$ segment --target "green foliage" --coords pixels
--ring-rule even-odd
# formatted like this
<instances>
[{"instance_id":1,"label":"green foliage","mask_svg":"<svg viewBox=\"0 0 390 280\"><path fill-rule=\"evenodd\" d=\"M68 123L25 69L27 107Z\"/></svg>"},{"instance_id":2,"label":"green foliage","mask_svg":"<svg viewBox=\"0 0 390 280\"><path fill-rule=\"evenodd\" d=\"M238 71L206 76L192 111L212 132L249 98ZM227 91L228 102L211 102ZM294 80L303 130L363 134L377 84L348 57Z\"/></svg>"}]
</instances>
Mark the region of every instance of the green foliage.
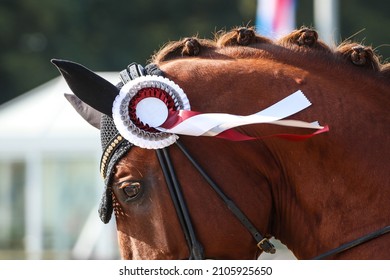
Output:
<instances>
[{"instance_id":1,"label":"green foliage","mask_svg":"<svg viewBox=\"0 0 390 280\"><path fill-rule=\"evenodd\" d=\"M371 46L376 50L377 54L381 55L383 61L390 62L390 18L389 14L390 8L390 1L386 1L372 0L368 1L362 0L350 0L346 1L340 1L340 7L341 15L340 24L342 39L351 38L352 41L359 42L364 45Z\"/></svg>"},{"instance_id":2,"label":"green foliage","mask_svg":"<svg viewBox=\"0 0 390 280\"><path fill-rule=\"evenodd\" d=\"M132 61L146 63L153 53L169 41L195 35L211 39L216 31L242 25L255 25L256 0L195 0L191 1L175 0L115 0L111 1L95 0L0 0L0 104L58 75L58 71L48 62L52 58L61 58L77 61L96 71L119 71ZM359 35L358 41L365 37L364 43L375 47L382 44L389 44L390 40L388 31L389 21L386 11L390 11L389 2L374 0L369 1L359 0L341 1L341 37L346 38L365 27L367 29ZM297 25L312 25L312 0L300 0L298 8ZM385 58L390 56L390 48L383 47L379 50Z\"/></svg>"}]
</instances>

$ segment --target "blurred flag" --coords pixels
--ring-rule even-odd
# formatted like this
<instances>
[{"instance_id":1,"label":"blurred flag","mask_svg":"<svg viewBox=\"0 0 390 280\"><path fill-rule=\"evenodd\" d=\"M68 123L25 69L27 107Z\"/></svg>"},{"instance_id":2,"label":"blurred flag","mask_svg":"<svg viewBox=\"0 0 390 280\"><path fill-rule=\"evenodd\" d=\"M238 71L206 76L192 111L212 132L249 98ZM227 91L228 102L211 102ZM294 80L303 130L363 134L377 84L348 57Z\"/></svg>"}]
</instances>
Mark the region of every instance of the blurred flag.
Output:
<instances>
[{"instance_id":1,"label":"blurred flag","mask_svg":"<svg viewBox=\"0 0 390 280\"><path fill-rule=\"evenodd\" d=\"M268 37L277 38L290 32L296 28L295 23L295 12L296 0L257 0L256 27L257 32L262 35Z\"/></svg>"}]
</instances>

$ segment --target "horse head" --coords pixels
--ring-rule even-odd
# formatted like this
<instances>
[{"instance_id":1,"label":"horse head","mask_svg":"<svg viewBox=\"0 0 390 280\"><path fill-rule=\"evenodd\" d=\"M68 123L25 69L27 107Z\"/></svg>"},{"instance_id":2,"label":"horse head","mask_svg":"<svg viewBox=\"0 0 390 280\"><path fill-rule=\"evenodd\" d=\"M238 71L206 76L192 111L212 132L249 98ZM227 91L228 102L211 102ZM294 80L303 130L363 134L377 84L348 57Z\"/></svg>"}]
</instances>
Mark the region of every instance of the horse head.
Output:
<instances>
[{"instance_id":1,"label":"horse head","mask_svg":"<svg viewBox=\"0 0 390 280\"><path fill-rule=\"evenodd\" d=\"M295 31L278 42L259 36L250 28L236 28L213 41L190 38L168 44L153 57L153 63L144 68L137 64L132 64L121 73L121 82L114 86L83 66L69 61L53 60L76 96L68 95L68 99L85 120L101 130L103 151L101 170L106 186L99 212L101 218L106 224L114 211L122 257L128 259L177 259L196 258L233 259L253 259L263 252L275 252L267 238L274 236L282 241L300 258L309 258L333 248L370 230L389 223L389 218L381 216L376 208L389 209L389 188L379 195L378 185L390 185L384 167L388 161L388 138L383 132L389 120L386 112L389 104L388 65L382 65L370 48L345 43L333 50L319 40L316 31L305 28ZM332 128L330 132L311 138L313 126L325 133L324 127L309 123L294 125L290 121L262 122L252 114L276 104L290 94L301 89L313 105L308 109L290 112L294 119L327 122ZM214 113L219 113L218 125L197 135L194 128L218 120ZM363 248L353 255L344 252L344 257L370 258L374 255ZM371 150L360 127L368 128L375 123L370 133L370 141L376 148ZM191 119L182 136L170 133ZM194 123L192 116L204 117L206 121ZM284 139L308 139L301 143ZM371 206L367 200L375 200L376 207ZM167 117L176 125L167 125ZM359 226L354 225L358 217L361 222ZM369 178L359 176L365 171ZM186 118L186 112L196 112ZM148 96L159 100L151 102ZM222 118L231 119L229 124ZM347 228L338 228L341 223ZM369 217L362 217L369 211Z\"/></svg>"}]
</instances>

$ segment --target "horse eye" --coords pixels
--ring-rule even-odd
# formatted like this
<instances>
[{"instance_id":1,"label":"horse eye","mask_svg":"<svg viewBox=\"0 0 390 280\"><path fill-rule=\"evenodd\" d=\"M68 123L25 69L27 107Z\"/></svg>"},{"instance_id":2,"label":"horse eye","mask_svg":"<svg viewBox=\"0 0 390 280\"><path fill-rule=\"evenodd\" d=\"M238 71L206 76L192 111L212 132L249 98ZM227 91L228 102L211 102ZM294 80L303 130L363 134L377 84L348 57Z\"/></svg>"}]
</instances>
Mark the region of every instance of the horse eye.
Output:
<instances>
[{"instance_id":1,"label":"horse eye","mask_svg":"<svg viewBox=\"0 0 390 280\"><path fill-rule=\"evenodd\" d=\"M124 193L127 197L127 199L126 201L133 199L137 197L141 190L141 184L138 182L124 182L120 187Z\"/></svg>"}]
</instances>

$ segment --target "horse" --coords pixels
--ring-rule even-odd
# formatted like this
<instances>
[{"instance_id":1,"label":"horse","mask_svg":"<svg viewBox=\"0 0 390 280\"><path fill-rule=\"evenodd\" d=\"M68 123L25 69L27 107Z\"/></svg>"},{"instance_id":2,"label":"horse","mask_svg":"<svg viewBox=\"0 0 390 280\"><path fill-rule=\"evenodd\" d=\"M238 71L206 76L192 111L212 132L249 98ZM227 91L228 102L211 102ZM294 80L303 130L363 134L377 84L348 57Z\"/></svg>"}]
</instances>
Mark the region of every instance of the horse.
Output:
<instances>
[{"instance_id":1,"label":"horse","mask_svg":"<svg viewBox=\"0 0 390 280\"><path fill-rule=\"evenodd\" d=\"M213 40L191 37L168 43L152 56L150 66L144 68L137 64L130 64L119 85L113 85L80 64L62 60L53 60L75 95L66 95L76 109L88 122L101 129L103 142L102 172L106 185L100 209L101 219L107 224L114 210L121 257L127 259L255 259L263 252L273 253L275 249L269 241L271 237L279 240L289 248L298 259L326 258L335 259L390 259L390 213L389 144L390 70L389 64L383 62L371 47L348 41L334 47L329 46L319 39L316 31L305 26L277 40L263 37L250 27L238 27L226 32L218 33ZM141 76L145 73L162 76L180 86L187 96L192 110L204 113L219 113L246 116L274 104L299 89L312 103L311 107L293 114L291 118L301 120L318 120L328 125L329 130L301 141L292 141L276 135L306 135L313 130L307 128L278 126L271 123L247 124L235 128L235 134L253 137L242 141L216 137L181 135L168 146L156 150L134 145L116 130L103 132L103 126L113 125L112 102L132 75ZM140 122L138 131L147 130ZM118 147L112 158L109 151Z\"/></svg>"}]
</instances>

